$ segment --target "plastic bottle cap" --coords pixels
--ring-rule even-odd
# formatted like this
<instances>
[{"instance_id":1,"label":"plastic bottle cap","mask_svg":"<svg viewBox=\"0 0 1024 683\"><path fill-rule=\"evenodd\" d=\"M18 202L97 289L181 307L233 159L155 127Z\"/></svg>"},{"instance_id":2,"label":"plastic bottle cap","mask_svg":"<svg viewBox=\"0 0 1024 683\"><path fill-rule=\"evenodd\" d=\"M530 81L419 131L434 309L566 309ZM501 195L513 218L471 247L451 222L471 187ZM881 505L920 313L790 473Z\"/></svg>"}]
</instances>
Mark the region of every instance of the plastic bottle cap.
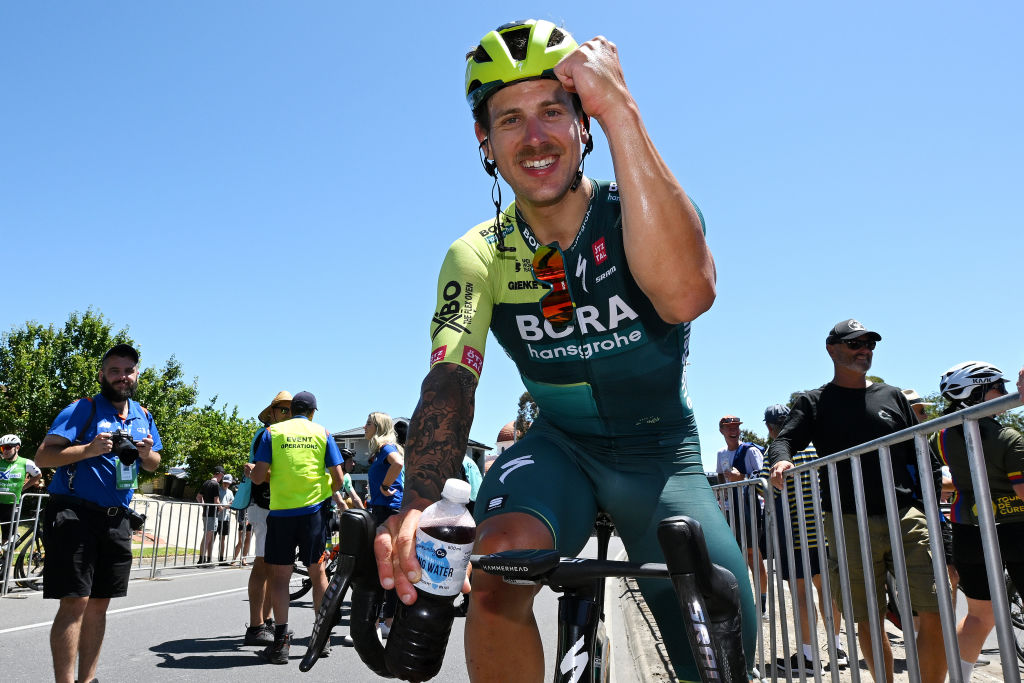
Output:
<instances>
[{"instance_id":1,"label":"plastic bottle cap","mask_svg":"<svg viewBox=\"0 0 1024 683\"><path fill-rule=\"evenodd\" d=\"M469 503L471 492L471 487L469 483L458 479L448 479L445 483L442 492L442 497L450 501L462 504Z\"/></svg>"}]
</instances>

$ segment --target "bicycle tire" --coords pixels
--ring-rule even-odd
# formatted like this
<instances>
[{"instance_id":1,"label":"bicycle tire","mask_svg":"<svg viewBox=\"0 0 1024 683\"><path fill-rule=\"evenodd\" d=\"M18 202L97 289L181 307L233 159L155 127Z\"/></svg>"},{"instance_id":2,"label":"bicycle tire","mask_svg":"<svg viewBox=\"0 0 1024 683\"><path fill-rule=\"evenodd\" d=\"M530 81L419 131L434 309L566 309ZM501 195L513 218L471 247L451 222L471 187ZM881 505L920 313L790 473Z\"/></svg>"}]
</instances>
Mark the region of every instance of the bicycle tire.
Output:
<instances>
[{"instance_id":1,"label":"bicycle tire","mask_svg":"<svg viewBox=\"0 0 1024 683\"><path fill-rule=\"evenodd\" d=\"M304 568L300 569L298 565L294 565L289 584L289 594L290 600L297 600L301 598L311 590L312 582Z\"/></svg>"},{"instance_id":2,"label":"bicycle tire","mask_svg":"<svg viewBox=\"0 0 1024 683\"><path fill-rule=\"evenodd\" d=\"M1009 603L1009 616L1014 633L1015 649L1017 657L1019 662L1024 663L1024 601L1014 585L1007 576L1007 588Z\"/></svg>"},{"instance_id":3,"label":"bicycle tire","mask_svg":"<svg viewBox=\"0 0 1024 683\"><path fill-rule=\"evenodd\" d=\"M45 551L40 535L33 535L29 542L22 547L16 560L14 571L17 586L36 590L42 590L42 579Z\"/></svg>"},{"instance_id":4,"label":"bicycle tire","mask_svg":"<svg viewBox=\"0 0 1024 683\"><path fill-rule=\"evenodd\" d=\"M598 623L595 636L595 640L593 664L593 679L594 683L610 683L611 679L612 651L612 646L611 639L608 634L603 617Z\"/></svg>"}]
</instances>

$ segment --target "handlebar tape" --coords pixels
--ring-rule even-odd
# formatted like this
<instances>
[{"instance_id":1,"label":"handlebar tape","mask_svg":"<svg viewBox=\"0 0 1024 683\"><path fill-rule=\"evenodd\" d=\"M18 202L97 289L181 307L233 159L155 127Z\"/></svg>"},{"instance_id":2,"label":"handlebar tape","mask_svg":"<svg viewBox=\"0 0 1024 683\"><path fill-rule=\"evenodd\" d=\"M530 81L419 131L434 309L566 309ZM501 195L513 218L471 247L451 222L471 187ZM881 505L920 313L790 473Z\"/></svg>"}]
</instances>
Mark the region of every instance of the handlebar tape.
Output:
<instances>
[{"instance_id":1,"label":"handlebar tape","mask_svg":"<svg viewBox=\"0 0 1024 683\"><path fill-rule=\"evenodd\" d=\"M308 671L314 664L333 627L339 620L343 589L331 594L332 587L339 586L351 587L350 633L357 653L366 666L379 676L393 678L385 665L384 648L377 634L376 623L384 598L384 592L380 585L373 550L376 525L368 511L360 509L349 509L342 513L340 522L341 532L338 571L333 578L324 597L307 651L300 665L300 671Z\"/></svg>"},{"instance_id":2,"label":"handlebar tape","mask_svg":"<svg viewBox=\"0 0 1024 683\"><path fill-rule=\"evenodd\" d=\"M738 580L730 571L722 566L711 563L701 526L697 520L684 516L677 516L660 521L657 533L673 585L679 597L687 627L687 635L703 682L724 681L728 683L746 683L748 679L746 663L743 650L740 602Z\"/></svg>"}]
</instances>

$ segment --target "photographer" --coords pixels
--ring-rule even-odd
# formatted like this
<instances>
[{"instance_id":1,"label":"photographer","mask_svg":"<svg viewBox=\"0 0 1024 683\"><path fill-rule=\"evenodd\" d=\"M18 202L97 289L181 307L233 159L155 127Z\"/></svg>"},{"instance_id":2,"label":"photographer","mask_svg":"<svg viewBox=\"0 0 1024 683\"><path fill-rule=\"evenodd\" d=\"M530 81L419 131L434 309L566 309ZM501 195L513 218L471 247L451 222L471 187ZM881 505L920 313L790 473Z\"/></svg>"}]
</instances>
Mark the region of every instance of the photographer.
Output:
<instances>
[{"instance_id":1,"label":"photographer","mask_svg":"<svg viewBox=\"0 0 1024 683\"><path fill-rule=\"evenodd\" d=\"M56 682L74 682L76 662L79 680L92 681L95 677L110 598L126 596L131 562L131 531L140 529L145 518L129 509L140 468L154 472L160 463L161 440L150 413L131 399L137 386L139 354L130 345L118 344L104 354L98 376L101 393L74 402L58 414L36 455L37 466L57 469L49 489L51 495L44 521L44 541L47 558L44 568L44 598L61 600L49 636Z\"/></svg>"}]
</instances>

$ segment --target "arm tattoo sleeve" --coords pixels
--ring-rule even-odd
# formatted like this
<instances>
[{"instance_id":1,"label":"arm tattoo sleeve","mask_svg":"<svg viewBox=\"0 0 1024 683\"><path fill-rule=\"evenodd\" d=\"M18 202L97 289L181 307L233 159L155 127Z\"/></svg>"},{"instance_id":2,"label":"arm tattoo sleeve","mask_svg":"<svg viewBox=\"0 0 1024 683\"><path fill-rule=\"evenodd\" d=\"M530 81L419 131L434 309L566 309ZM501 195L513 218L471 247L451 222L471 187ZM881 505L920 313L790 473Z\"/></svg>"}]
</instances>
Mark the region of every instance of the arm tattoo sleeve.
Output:
<instances>
[{"instance_id":1,"label":"arm tattoo sleeve","mask_svg":"<svg viewBox=\"0 0 1024 683\"><path fill-rule=\"evenodd\" d=\"M477 380L469 370L451 363L439 363L428 374L421 387L421 397L411 419L405 458L405 500L413 506L419 501L433 502L439 499L445 481L449 478L458 478L467 445L474 414Z\"/></svg>"}]
</instances>

